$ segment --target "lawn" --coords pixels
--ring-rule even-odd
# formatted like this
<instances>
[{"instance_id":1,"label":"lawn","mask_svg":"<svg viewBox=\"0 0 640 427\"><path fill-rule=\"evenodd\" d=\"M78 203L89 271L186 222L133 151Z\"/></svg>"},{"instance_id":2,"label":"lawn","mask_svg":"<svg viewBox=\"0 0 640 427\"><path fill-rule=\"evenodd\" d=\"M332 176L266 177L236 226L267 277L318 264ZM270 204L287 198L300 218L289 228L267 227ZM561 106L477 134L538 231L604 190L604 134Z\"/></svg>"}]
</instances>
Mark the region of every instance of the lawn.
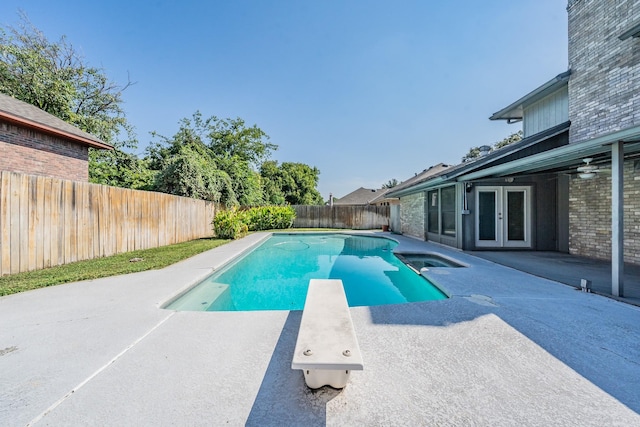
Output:
<instances>
[{"instance_id":1,"label":"lawn","mask_svg":"<svg viewBox=\"0 0 640 427\"><path fill-rule=\"evenodd\" d=\"M4 276L0 277L0 296L71 282L105 277L162 268L208 250L215 248L228 242L228 240L207 238L151 249L134 251L107 257L81 261L45 269ZM135 258L140 261L132 262Z\"/></svg>"}]
</instances>

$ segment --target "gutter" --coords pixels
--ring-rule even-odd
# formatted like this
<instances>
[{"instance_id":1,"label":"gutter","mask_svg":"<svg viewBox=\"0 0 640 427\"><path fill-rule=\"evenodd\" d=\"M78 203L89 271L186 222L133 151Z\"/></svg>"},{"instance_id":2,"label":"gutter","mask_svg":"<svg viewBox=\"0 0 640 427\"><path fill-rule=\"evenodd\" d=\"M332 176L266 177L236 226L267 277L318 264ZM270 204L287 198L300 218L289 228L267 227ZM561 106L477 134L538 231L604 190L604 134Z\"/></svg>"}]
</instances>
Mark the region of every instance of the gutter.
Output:
<instances>
[{"instance_id":1,"label":"gutter","mask_svg":"<svg viewBox=\"0 0 640 427\"><path fill-rule=\"evenodd\" d=\"M522 120L523 119L522 115L505 115L508 113L521 107L525 103L540 99L558 89L568 81L572 70L567 70L552 79L506 107L495 113L488 118L491 120L506 120L511 123Z\"/></svg>"},{"instance_id":2,"label":"gutter","mask_svg":"<svg viewBox=\"0 0 640 427\"><path fill-rule=\"evenodd\" d=\"M436 185L445 181L446 176L440 176L416 185L400 190L396 192L391 192L387 194L388 197L392 197L397 198L406 195L412 194L421 190L432 187Z\"/></svg>"},{"instance_id":3,"label":"gutter","mask_svg":"<svg viewBox=\"0 0 640 427\"><path fill-rule=\"evenodd\" d=\"M92 139L78 135L46 125L15 115L8 113L5 111L0 111L0 119L4 120L13 124L29 128L54 136L72 140L94 148L110 150L114 150L112 146L97 139Z\"/></svg>"}]
</instances>

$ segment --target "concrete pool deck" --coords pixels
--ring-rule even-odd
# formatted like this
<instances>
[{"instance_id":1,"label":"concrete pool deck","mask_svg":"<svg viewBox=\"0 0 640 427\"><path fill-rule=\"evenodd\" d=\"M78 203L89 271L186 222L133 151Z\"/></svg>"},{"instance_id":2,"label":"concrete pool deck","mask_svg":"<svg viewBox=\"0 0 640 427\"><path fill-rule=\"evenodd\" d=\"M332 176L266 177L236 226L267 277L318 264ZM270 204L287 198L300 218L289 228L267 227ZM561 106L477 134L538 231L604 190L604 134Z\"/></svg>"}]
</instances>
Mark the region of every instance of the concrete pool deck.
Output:
<instances>
[{"instance_id":1,"label":"concrete pool deck","mask_svg":"<svg viewBox=\"0 0 640 427\"><path fill-rule=\"evenodd\" d=\"M228 312L176 312L160 309L160 305L265 236L254 234L164 269L57 286L0 298L0 425L258 425L489 425L493 426L532 425L621 426L640 425L640 308L598 295L583 293L556 282L537 277L454 250L394 235L405 251L424 250L448 256L467 264L468 268L432 268L426 275L450 294L450 300L350 309L364 360L364 371L354 372L347 387L341 391L328 388L312 391L306 388L301 372L289 368L302 311Z\"/></svg>"}]
</instances>

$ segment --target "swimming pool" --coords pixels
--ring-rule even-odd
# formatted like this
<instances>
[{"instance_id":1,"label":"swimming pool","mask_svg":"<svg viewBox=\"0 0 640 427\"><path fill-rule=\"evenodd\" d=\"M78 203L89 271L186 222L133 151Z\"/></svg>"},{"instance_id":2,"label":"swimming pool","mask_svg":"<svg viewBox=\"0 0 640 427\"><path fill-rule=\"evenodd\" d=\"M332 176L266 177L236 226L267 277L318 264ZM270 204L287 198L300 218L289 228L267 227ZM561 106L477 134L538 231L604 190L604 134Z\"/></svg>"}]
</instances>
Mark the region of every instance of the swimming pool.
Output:
<instances>
[{"instance_id":1,"label":"swimming pool","mask_svg":"<svg viewBox=\"0 0 640 427\"><path fill-rule=\"evenodd\" d=\"M384 238L343 234L297 234L275 234L249 253L216 272L165 308L177 310L208 311L293 310L303 310L309 279L342 279L349 306L368 306L445 299L446 295L423 277L409 268L392 253L397 242Z\"/></svg>"}]
</instances>

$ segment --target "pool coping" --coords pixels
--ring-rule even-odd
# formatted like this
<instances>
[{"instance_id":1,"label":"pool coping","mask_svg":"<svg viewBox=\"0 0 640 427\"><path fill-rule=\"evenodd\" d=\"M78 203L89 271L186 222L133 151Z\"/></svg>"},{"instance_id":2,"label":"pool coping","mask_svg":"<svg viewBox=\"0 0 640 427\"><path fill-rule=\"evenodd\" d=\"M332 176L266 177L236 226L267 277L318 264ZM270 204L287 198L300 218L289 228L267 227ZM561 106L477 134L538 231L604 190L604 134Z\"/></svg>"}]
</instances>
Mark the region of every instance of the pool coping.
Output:
<instances>
[{"instance_id":1,"label":"pool coping","mask_svg":"<svg viewBox=\"0 0 640 427\"><path fill-rule=\"evenodd\" d=\"M208 273L233 253L244 249L261 236L249 236L161 270L67 284L0 298L0 357L3 386L0 390L0 424L5 425L157 425L161 424L298 425L635 425L640 424L640 320L640 308L578 290L440 246L397 236L405 247L434 251L468 262L469 269L433 269L426 273L452 292L449 300L350 309L365 363L365 371L355 373L345 389L309 392L300 373L289 369L301 312L175 312L159 308L158 303Z\"/></svg>"}]
</instances>

